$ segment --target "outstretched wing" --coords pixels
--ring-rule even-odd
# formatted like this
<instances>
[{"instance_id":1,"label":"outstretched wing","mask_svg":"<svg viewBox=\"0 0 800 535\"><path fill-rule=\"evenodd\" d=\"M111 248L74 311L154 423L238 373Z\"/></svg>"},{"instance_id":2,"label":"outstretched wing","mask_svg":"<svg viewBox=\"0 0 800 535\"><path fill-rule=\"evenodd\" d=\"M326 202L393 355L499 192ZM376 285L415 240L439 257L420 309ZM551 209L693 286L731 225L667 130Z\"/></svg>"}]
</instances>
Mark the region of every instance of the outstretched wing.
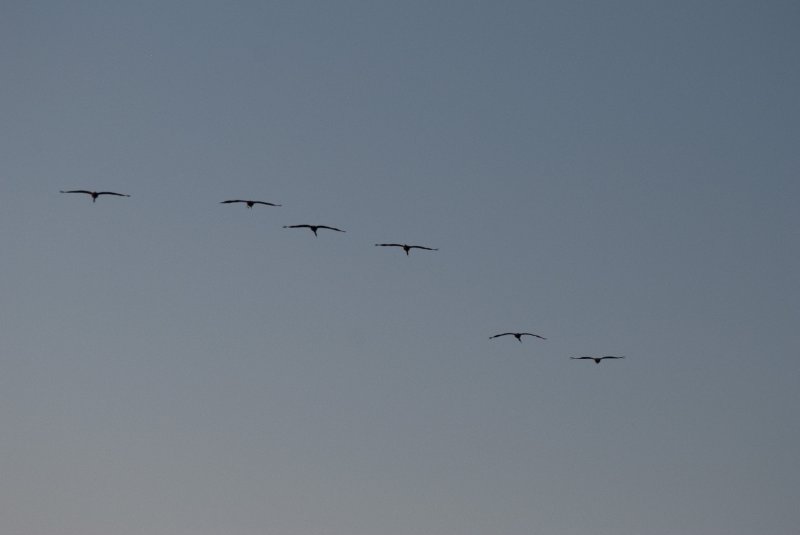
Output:
<instances>
[{"instance_id":1,"label":"outstretched wing","mask_svg":"<svg viewBox=\"0 0 800 535\"><path fill-rule=\"evenodd\" d=\"M607 359L623 359L626 357L622 356L613 356L610 355L606 356L600 357L600 360Z\"/></svg>"},{"instance_id":2,"label":"outstretched wing","mask_svg":"<svg viewBox=\"0 0 800 535\"><path fill-rule=\"evenodd\" d=\"M118 192L105 191L101 191L103 192L97 192L97 196L104 195L110 195L126 197L130 197L130 195L126 194L116 193Z\"/></svg>"},{"instance_id":3,"label":"outstretched wing","mask_svg":"<svg viewBox=\"0 0 800 535\"><path fill-rule=\"evenodd\" d=\"M408 246L409 249L414 249L412 248L427 250L437 251L439 249L437 248L432 248L423 246L413 245L412 246Z\"/></svg>"},{"instance_id":4,"label":"outstretched wing","mask_svg":"<svg viewBox=\"0 0 800 535\"><path fill-rule=\"evenodd\" d=\"M344 232L346 231L337 228L324 225L318 225L318 228L322 228L340 232Z\"/></svg>"},{"instance_id":5,"label":"outstretched wing","mask_svg":"<svg viewBox=\"0 0 800 535\"><path fill-rule=\"evenodd\" d=\"M236 199L234 200L227 200L219 202L222 204L237 203L245 203L249 201Z\"/></svg>"},{"instance_id":6,"label":"outstretched wing","mask_svg":"<svg viewBox=\"0 0 800 535\"><path fill-rule=\"evenodd\" d=\"M283 228L311 228L311 225L305 224L302 224L298 225L284 225Z\"/></svg>"},{"instance_id":7,"label":"outstretched wing","mask_svg":"<svg viewBox=\"0 0 800 535\"><path fill-rule=\"evenodd\" d=\"M524 332L522 333L517 333L521 335L526 335L538 338L544 340L546 340L546 338L537 334Z\"/></svg>"},{"instance_id":8,"label":"outstretched wing","mask_svg":"<svg viewBox=\"0 0 800 535\"><path fill-rule=\"evenodd\" d=\"M66 190L60 190L60 193L82 193L92 195L93 192L86 190L70 190L64 191Z\"/></svg>"},{"instance_id":9,"label":"outstretched wing","mask_svg":"<svg viewBox=\"0 0 800 535\"><path fill-rule=\"evenodd\" d=\"M594 358L592 357L586 356L583 356L579 357L570 357L571 359L578 360L594 360Z\"/></svg>"},{"instance_id":10,"label":"outstretched wing","mask_svg":"<svg viewBox=\"0 0 800 535\"><path fill-rule=\"evenodd\" d=\"M403 244L391 243L382 243L378 244L375 244L375 246L394 247L404 247L404 245Z\"/></svg>"},{"instance_id":11,"label":"outstretched wing","mask_svg":"<svg viewBox=\"0 0 800 535\"><path fill-rule=\"evenodd\" d=\"M505 333L497 334L489 337L489 339L510 335L514 335L516 333L507 332Z\"/></svg>"},{"instance_id":12,"label":"outstretched wing","mask_svg":"<svg viewBox=\"0 0 800 535\"><path fill-rule=\"evenodd\" d=\"M279 207L283 205L279 204L277 204L268 202L260 201L250 201L254 204L260 204L270 206L275 206Z\"/></svg>"}]
</instances>

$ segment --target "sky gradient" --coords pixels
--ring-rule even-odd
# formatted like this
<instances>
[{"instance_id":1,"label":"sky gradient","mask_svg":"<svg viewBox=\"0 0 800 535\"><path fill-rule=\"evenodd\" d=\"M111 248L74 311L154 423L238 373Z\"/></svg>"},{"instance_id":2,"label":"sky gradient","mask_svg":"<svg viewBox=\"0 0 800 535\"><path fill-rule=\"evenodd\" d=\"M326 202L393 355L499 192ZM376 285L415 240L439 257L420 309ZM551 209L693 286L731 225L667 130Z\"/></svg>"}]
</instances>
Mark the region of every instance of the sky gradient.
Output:
<instances>
[{"instance_id":1,"label":"sky gradient","mask_svg":"<svg viewBox=\"0 0 800 535\"><path fill-rule=\"evenodd\" d=\"M800 388L800 235L800 103L800 5L795 2L650 1L156 2L11 2L0 7L0 296L0 532L18 535L516 535L520 534L785 535L800 533ZM61 195L65 189L113 190L131 198ZM347 230L340 234L281 228L293 224L324 224ZM421 244L439 251L411 251L373 247L384 242ZM548 338L522 341L489 335L526 330ZM598 365L568 357L607 354L628 357ZM266 200L282 207L220 205L233 198Z\"/></svg>"}]
</instances>

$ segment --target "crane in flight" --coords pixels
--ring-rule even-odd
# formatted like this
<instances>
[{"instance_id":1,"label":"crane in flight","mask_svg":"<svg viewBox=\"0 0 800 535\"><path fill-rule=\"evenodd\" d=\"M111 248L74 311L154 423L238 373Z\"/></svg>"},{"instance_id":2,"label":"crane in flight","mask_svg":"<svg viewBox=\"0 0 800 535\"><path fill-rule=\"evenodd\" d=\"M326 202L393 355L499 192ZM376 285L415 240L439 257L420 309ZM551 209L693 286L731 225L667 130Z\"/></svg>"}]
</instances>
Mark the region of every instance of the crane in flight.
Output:
<instances>
[{"instance_id":1,"label":"crane in flight","mask_svg":"<svg viewBox=\"0 0 800 535\"><path fill-rule=\"evenodd\" d=\"M504 336L511 335L515 337L521 344L522 341L522 336L526 336L524 335L535 337L543 340L547 339L537 334L524 332L507 332L505 333L497 334L490 337L489 339L492 339Z\"/></svg>"},{"instance_id":2,"label":"crane in flight","mask_svg":"<svg viewBox=\"0 0 800 535\"><path fill-rule=\"evenodd\" d=\"M345 231L334 227L323 225L315 225L302 224L298 225L284 225L283 228L309 228L313 232L316 237L317 235L317 229L326 229L338 232L345 232Z\"/></svg>"},{"instance_id":3,"label":"crane in flight","mask_svg":"<svg viewBox=\"0 0 800 535\"><path fill-rule=\"evenodd\" d=\"M96 202L97 198L102 195L109 195L125 197L131 197L127 194L123 194L109 191L104 191L96 192L98 191L80 190L60 190L60 193L78 193L87 194L92 197L92 203Z\"/></svg>"},{"instance_id":4,"label":"crane in flight","mask_svg":"<svg viewBox=\"0 0 800 535\"><path fill-rule=\"evenodd\" d=\"M399 247L404 250L406 255L409 255L409 251L412 249L418 249L434 251L438 251L438 248L433 248L415 245L400 244L394 243L382 243L378 244L375 244L375 246L388 247Z\"/></svg>"},{"instance_id":5,"label":"crane in flight","mask_svg":"<svg viewBox=\"0 0 800 535\"><path fill-rule=\"evenodd\" d=\"M611 359L624 359L624 356L616 356L606 355L608 356L594 357L588 356L574 357L570 357L571 359L576 360L593 360L598 365L602 360Z\"/></svg>"},{"instance_id":6,"label":"crane in flight","mask_svg":"<svg viewBox=\"0 0 800 535\"><path fill-rule=\"evenodd\" d=\"M263 201L245 200L237 199L232 200L227 200L219 202L222 204L241 203L245 203L248 209L252 209L255 204L259 204L269 206L279 207L283 205Z\"/></svg>"}]
</instances>

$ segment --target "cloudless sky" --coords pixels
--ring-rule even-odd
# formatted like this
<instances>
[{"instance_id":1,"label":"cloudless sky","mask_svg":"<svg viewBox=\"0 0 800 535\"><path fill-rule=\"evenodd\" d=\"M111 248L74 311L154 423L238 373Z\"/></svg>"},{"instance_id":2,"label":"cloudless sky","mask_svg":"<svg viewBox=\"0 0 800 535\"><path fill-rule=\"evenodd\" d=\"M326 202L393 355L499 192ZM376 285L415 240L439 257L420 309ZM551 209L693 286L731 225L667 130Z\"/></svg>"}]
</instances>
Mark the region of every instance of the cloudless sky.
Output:
<instances>
[{"instance_id":1,"label":"cloudless sky","mask_svg":"<svg viewBox=\"0 0 800 535\"><path fill-rule=\"evenodd\" d=\"M783 535L800 533L800 387L800 234L800 103L800 3L789 1L286 1L9 2L0 9L0 531L16 535L514 535L518 534ZM118 190L131 198L61 195L67 189ZM488 337L506 331L534 331L548 340L501 338ZM266 200L283 207L220 205L231 198ZM384 241L425 245L439 251L377 248ZM303 223L340 227L342 233L281 228ZM580 355L626 355L601 364L569 359Z\"/></svg>"}]
</instances>

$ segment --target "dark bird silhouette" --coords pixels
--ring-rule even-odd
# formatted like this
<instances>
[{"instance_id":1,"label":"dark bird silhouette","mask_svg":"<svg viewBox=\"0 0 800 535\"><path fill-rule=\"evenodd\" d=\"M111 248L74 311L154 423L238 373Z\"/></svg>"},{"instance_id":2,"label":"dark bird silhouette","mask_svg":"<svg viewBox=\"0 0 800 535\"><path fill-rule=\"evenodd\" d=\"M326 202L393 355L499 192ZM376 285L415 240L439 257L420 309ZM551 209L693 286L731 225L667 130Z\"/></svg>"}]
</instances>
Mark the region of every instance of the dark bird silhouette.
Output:
<instances>
[{"instance_id":1,"label":"dark bird silhouette","mask_svg":"<svg viewBox=\"0 0 800 535\"><path fill-rule=\"evenodd\" d=\"M259 204L268 206L272 206L279 207L283 205L267 202L262 201L246 200L242 200L236 199L234 200L228 200L220 202L222 204L241 203L245 203L248 209L251 209L255 204Z\"/></svg>"},{"instance_id":2,"label":"dark bird silhouette","mask_svg":"<svg viewBox=\"0 0 800 535\"><path fill-rule=\"evenodd\" d=\"M536 334L524 332L517 332L519 333L511 332L507 332L491 336L489 339L493 339L499 337L510 335L514 336L521 344L522 340L522 336L526 335L538 338L546 341L546 338Z\"/></svg>"},{"instance_id":3,"label":"dark bird silhouette","mask_svg":"<svg viewBox=\"0 0 800 535\"><path fill-rule=\"evenodd\" d=\"M574 357L570 357L571 359L578 360L593 360L598 365L602 360L609 359L624 359L624 356L613 356L607 355L609 356L594 357L588 356Z\"/></svg>"},{"instance_id":4,"label":"dark bird silhouette","mask_svg":"<svg viewBox=\"0 0 800 535\"><path fill-rule=\"evenodd\" d=\"M313 232L316 237L317 235L317 229L327 229L338 232L345 232L345 231L337 228L324 225L315 225L302 224L298 225L284 225L283 228L309 228Z\"/></svg>"},{"instance_id":5,"label":"dark bird silhouette","mask_svg":"<svg viewBox=\"0 0 800 535\"><path fill-rule=\"evenodd\" d=\"M375 246L388 247L399 247L404 250L406 255L409 255L409 251L412 249L418 249L434 251L438 251L438 248L433 248L415 245L400 244L394 243L383 243L379 244L375 244Z\"/></svg>"},{"instance_id":6,"label":"dark bird silhouette","mask_svg":"<svg viewBox=\"0 0 800 535\"><path fill-rule=\"evenodd\" d=\"M127 194L123 194L109 191L103 191L99 192L86 190L69 190L67 191L61 190L60 193L81 193L91 195L93 203L96 202L97 198L102 195L109 195L125 197L131 197Z\"/></svg>"}]
</instances>

